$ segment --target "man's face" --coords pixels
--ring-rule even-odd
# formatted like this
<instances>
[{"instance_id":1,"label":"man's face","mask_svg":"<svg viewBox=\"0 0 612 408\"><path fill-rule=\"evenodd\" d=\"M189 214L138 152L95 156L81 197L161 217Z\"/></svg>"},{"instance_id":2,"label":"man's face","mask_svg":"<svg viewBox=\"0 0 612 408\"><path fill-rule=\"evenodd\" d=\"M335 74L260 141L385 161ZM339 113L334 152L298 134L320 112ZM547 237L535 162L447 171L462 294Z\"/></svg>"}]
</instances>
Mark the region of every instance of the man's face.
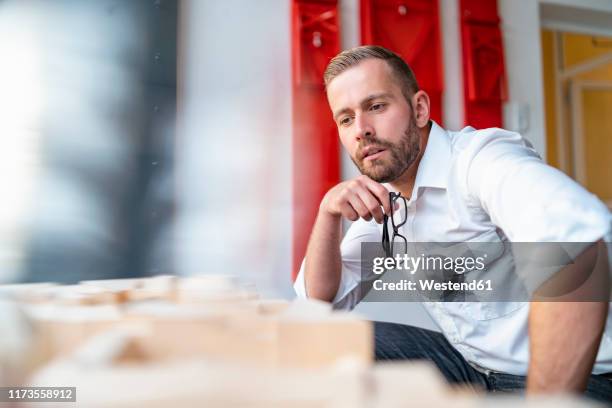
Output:
<instances>
[{"instance_id":1,"label":"man's face","mask_svg":"<svg viewBox=\"0 0 612 408\"><path fill-rule=\"evenodd\" d=\"M337 125L341 141L361 173L378 182L391 182L403 174L419 155L419 130L415 122L412 108L402 93L398 82L394 80L391 70L385 61L378 59L366 59L337 76L328 84L327 91L328 100Z\"/></svg>"}]
</instances>

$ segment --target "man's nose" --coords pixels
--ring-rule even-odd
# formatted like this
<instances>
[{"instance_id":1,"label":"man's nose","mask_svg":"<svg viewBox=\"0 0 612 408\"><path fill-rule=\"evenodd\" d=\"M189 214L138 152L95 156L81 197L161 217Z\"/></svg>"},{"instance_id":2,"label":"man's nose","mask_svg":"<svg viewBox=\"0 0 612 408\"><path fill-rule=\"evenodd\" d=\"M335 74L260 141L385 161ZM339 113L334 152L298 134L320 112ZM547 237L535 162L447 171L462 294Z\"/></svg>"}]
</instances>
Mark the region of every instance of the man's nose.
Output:
<instances>
[{"instance_id":1,"label":"man's nose","mask_svg":"<svg viewBox=\"0 0 612 408\"><path fill-rule=\"evenodd\" d=\"M364 115L357 114L355 118L355 132L356 132L355 136L358 142L362 139L369 139L375 135L375 130L371 124Z\"/></svg>"}]
</instances>

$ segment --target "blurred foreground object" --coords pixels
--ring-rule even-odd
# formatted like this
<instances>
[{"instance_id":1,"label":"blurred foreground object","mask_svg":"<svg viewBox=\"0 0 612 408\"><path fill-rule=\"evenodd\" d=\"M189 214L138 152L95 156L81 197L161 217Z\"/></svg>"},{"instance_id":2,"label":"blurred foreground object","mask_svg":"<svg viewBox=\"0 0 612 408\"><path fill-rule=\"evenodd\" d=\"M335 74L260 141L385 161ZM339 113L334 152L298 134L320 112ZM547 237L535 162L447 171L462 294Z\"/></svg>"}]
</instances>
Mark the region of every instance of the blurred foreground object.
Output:
<instances>
[{"instance_id":1,"label":"blurred foreground object","mask_svg":"<svg viewBox=\"0 0 612 408\"><path fill-rule=\"evenodd\" d=\"M158 276L150 278L85 281L77 285L34 284L0 286L0 295L14 306L2 316L20 318L2 319L3 333L19 334L20 342L5 338L0 353L2 370L19 368L20 378L4 385L76 387L76 407L165 407L169 406L270 407L374 407L423 406L463 407L486 406L532 406L577 407L590 406L583 401L567 397L541 398L525 401L517 397L494 398L465 389L450 388L433 365L423 362L373 364L373 339L372 324L351 313L332 311L330 304L316 301L261 299L253 286L244 284L231 276L209 276L190 277ZM46 402L26 406L56 407L67 404Z\"/></svg>"},{"instance_id":2,"label":"blurred foreground object","mask_svg":"<svg viewBox=\"0 0 612 408\"><path fill-rule=\"evenodd\" d=\"M0 282L42 282L51 280L66 283L75 283L84 279L148 276L171 272L170 238L174 204L173 183L176 101L177 30L178 0L80 1L2 0L0 4L0 134L3 150L0 166L0 182L4 198L0 214Z\"/></svg>"}]
</instances>

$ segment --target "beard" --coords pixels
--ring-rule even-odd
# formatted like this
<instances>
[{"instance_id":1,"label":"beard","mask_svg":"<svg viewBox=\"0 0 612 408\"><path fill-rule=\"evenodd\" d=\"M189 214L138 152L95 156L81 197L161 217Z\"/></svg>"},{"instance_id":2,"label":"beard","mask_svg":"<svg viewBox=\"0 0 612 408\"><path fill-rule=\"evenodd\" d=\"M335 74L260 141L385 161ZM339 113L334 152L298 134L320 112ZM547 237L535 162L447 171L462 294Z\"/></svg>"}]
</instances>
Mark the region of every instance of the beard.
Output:
<instances>
[{"instance_id":1,"label":"beard","mask_svg":"<svg viewBox=\"0 0 612 408\"><path fill-rule=\"evenodd\" d=\"M376 138L376 136L364 136L361 141L358 150L357 157L351 157L360 172L375 181L381 183L388 183L398 178L415 162L419 155L420 151L420 134L413 118L410 122L407 129L403 132L403 138L397 143L393 143ZM390 158L380 158L369 160L366 164L360 152L369 145L372 145L386 149L390 154Z\"/></svg>"}]
</instances>

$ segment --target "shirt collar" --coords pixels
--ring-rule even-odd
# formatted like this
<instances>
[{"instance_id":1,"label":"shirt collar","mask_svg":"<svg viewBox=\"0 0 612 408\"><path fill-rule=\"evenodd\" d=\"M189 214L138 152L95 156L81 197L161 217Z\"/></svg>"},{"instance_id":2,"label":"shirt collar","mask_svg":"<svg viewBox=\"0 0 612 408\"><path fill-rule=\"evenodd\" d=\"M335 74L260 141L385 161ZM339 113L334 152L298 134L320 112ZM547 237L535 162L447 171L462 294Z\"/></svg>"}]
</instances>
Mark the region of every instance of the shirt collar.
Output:
<instances>
[{"instance_id":1,"label":"shirt collar","mask_svg":"<svg viewBox=\"0 0 612 408\"><path fill-rule=\"evenodd\" d=\"M442 128L433 120L424 153L419 164L415 181L414 190L418 192L419 187L429 187L447 189L451 157L451 147L449 137L446 131Z\"/></svg>"}]
</instances>

